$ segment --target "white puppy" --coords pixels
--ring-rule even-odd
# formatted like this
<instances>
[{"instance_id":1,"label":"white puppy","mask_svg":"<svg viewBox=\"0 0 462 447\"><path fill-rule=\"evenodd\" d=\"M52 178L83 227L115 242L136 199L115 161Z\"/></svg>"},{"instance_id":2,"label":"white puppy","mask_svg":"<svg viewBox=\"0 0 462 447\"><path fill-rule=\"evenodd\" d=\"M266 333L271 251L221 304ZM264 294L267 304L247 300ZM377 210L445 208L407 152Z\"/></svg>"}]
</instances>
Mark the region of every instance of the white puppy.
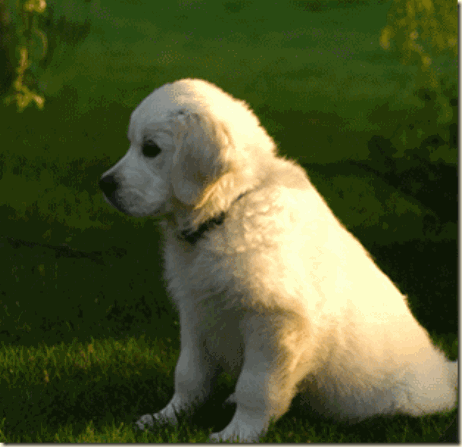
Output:
<instances>
[{"instance_id":1,"label":"white puppy","mask_svg":"<svg viewBox=\"0 0 462 447\"><path fill-rule=\"evenodd\" d=\"M136 424L141 428L153 425L155 421L178 422L176 414L181 410L191 410L208 398L217 375L223 370L235 373L238 378L232 399L237 405L233 419L224 430L212 436L212 440L256 441L265 432L271 419L277 419L287 411L294 396L299 393L312 411L353 423L371 416L400 413L418 416L454 408L457 396L457 362L450 363L432 343L427 332L412 315L404 297L393 283L376 265L360 243L336 218L300 166L277 155L275 145L247 105L205 80L185 79L158 88L138 106L131 116L128 136L131 144L127 154L100 178L100 186L110 204L130 216L161 216L165 239L165 268L169 291L179 310L181 330L181 350L175 373L175 393L167 406L156 414L143 416Z\"/></svg>"}]
</instances>

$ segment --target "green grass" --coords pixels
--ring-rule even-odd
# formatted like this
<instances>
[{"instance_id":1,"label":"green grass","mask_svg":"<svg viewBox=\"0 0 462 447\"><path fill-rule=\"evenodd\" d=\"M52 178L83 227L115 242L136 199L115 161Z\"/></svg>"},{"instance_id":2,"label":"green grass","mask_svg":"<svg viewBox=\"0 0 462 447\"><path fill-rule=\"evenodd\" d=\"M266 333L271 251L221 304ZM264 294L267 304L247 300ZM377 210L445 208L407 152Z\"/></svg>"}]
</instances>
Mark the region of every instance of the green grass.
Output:
<instances>
[{"instance_id":1,"label":"green grass","mask_svg":"<svg viewBox=\"0 0 462 447\"><path fill-rule=\"evenodd\" d=\"M0 240L9 271L2 281L2 299L0 305L0 396L0 441L13 442L204 442L212 430L221 430L231 419L233 410L221 408L222 403L233 390L234 380L225 374L221 376L212 399L192 420L185 419L179 428L167 427L148 433L135 433L133 423L140 415L160 410L173 395L173 374L179 351L179 327L177 315L168 299L160 277L160 264L156 237L147 238L147 233L157 235L154 227L137 230L128 230L128 237L133 237L133 244L128 250L109 248L103 252L85 253L36 245L32 247L4 238ZM301 412L296 405L272 427L263 441L271 442L434 442L455 413L420 418L402 417L371 419L351 428ZM432 334L435 341L453 360L458 356L457 336L440 329ZM423 282L424 291L417 290L418 296L411 296L411 306L421 302L432 285L425 281L426 273L424 269L406 288L412 290L412 282ZM423 323L427 328L442 312L442 300L433 304L435 316L427 317L431 306L426 304ZM395 266L384 257L379 263L396 279L400 279L392 267L401 269L407 259L400 259L400 264ZM441 276L430 266L437 277Z\"/></svg>"},{"instance_id":2,"label":"green grass","mask_svg":"<svg viewBox=\"0 0 462 447\"><path fill-rule=\"evenodd\" d=\"M221 408L222 401L232 392L234 382L228 375L221 376L213 399L190 420L184 420L179 428L166 427L151 433L134 433L132 424L140 415L161 409L173 395L173 373L178 354L179 319L166 294L162 274L157 227L151 220L124 217L106 205L96 184L100 176L127 148L126 131L131 111L152 89L180 77L203 77L250 103L284 153L304 163L317 187L346 226L356 234L409 299L414 314L453 360L458 357L457 324L457 224L376 174L348 163L372 157L367 144L375 134L390 139L399 124L420 113L433 123L432 108L425 108L412 96L415 68L402 66L379 46L378 37L386 20L387 4L341 6L315 13L304 11L303 2L179 2L153 10L147 2L113 0L92 17L88 38L76 46L63 38L53 50L51 62L37 80L47 99L43 113L30 108L20 115L2 107L0 161L0 207L1 233L16 240L0 237L2 272L0 292L0 442L204 442L210 432L223 429L232 417L232 410ZM264 442L434 442L455 413L419 418L376 418L349 428L303 413L295 406L269 430ZM450 164L456 164L457 148L442 142L435 150ZM456 83L458 70L444 57L433 63ZM439 230L425 227L426 218L441 223ZM381 161L369 160L373 164L381 171ZM56 32L68 32L66 25Z\"/></svg>"},{"instance_id":3,"label":"green grass","mask_svg":"<svg viewBox=\"0 0 462 447\"><path fill-rule=\"evenodd\" d=\"M230 392L232 381L228 376L221 376L214 398L190 420L185 417L179 427L164 427L149 433L137 433L132 424L140 414L156 411L166 404L171 396L173 370L178 353L177 348L178 343L171 340L147 340L145 336L132 337L119 340L113 338L96 340L92 338L86 343L74 341L68 343L44 344L37 346L9 346L4 344L0 349L0 372L2 399L9 404L0 421L0 441L8 442L205 442L212 429L222 429L232 415L231 411L221 409L220 404ZM455 413L417 418L406 417L374 418L353 427L347 427L300 413L295 407L271 428L262 442L426 442L435 441Z\"/></svg>"}]
</instances>

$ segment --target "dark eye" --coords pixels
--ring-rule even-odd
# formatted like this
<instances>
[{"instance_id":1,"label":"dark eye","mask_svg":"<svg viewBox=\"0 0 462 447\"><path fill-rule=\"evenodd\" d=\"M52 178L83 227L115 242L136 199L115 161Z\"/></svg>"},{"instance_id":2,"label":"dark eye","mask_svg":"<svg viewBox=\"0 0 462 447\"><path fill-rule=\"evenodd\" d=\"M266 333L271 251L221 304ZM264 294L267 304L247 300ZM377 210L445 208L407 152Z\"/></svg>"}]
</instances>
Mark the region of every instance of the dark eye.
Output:
<instances>
[{"instance_id":1,"label":"dark eye","mask_svg":"<svg viewBox=\"0 0 462 447\"><path fill-rule=\"evenodd\" d=\"M151 158L155 157L160 154L161 150L153 141L148 140L143 143L142 150L143 155L149 158Z\"/></svg>"}]
</instances>

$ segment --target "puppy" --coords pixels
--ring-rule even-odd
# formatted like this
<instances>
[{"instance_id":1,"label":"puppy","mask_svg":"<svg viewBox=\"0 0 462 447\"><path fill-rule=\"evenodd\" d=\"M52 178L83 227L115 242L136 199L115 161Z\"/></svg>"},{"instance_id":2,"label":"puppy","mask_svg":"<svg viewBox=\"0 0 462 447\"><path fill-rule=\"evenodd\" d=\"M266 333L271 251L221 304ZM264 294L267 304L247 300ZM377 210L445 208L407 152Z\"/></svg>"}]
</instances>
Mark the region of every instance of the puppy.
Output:
<instances>
[{"instance_id":1,"label":"puppy","mask_svg":"<svg viewBox=\"0 0 462 447\"><path fill-rule=\"evenodd\" d=\"M412 315L405 298L389 278L378 268L362 245L336 218L300 166L277 155L275 144L248 106L207 81L195 79L183 79L156 89L131 114L128 136L131 145L126 155L101 177L100 186L109 204L131 216L160 216L164 235L164 260L168 290L179 310L181 333L181 350L175 373L175 392L167 406L158 412L141 417L136 425L142 429L158 422L178 423L177 414L180 410L192 410L210 396L216 376L223 370L237 375L236 390L230 400L236 403L236 413L224 431L212 435L212 440L256 441L266 432L270 420L276 420L287 411L294 396L300 392L303 401L312 411L341 420L356 422L375 415L407 414L417 416L451 409L456 405L457 362L449 362Z\"/></svg>"}]
</instances>

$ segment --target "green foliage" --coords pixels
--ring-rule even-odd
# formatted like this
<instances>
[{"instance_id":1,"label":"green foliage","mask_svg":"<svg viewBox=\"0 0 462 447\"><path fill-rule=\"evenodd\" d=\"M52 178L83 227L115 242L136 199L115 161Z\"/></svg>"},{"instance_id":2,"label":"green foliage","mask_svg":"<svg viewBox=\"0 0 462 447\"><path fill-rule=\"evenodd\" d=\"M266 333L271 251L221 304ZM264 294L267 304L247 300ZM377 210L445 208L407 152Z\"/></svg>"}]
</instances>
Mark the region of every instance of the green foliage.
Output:
<instances>
[{"instance_id":1,"label":"green foliage","mask_svg":"<svg viewBox=\"0 0 462 447\"><path fill-rule=\"evenodd\" d=\"M59 69L65 58L73 57L77 44L82 42L89 34L91 30L91 20L96 8L96 4L95 0L86 0L82 1L68 0L52 0L49 3L41 24L44 30L49 37L48 52L46 56L41 62L41 67L45 69L51 65L54 70Z\"/></svg>"},{"instance_id":2,"label":"green foliage","mask_svg":"<svg viewBox=\"0 0 462 447\"><path fill-rule=\"evenodd\" d=\"M19 111L23 111L32 101L41 109L44 105L45 97L31 88L34 87L40 91L42 86L39 81L43 74L44 69L50 66L54 70L62 69L62 65L65 60L72 59L76 43L86 38L91 28L91 15L96 9L98 0L86 0L82 1L66 0L52 0L47 3L43 0L7 0L8 16L11 16L14 25L16 38L15 43L16 58L14 61L18 75L11 88L9 94L4 100L6 105L16 103Z\"/></svg>"},{"instance_id":3,"label":"green foliage","mask_svg":"<svg viewBox=\"0 0 462 447\"><path fill-rule=\"evenodd\" d=\"M457 64L456 59L458 54L457 35L458 28L457 23L458 12L456 2L444 0L394 0L388 13L387 24L381 32L380 43L383 49L388 50L398 56L403 64L417 66L417 70L412 86L401 100L412 106L413 113L409 114L408 119L398 125L391 140L396 149L394 157L410 160L416 156L430 161L442 160L453 165L457 159L457 144L451 139L451 127L457 126L458 118L457 100L458 96L457 81ZM452 69L441 71L439 66L443 56L454 57ZM443 142L436 147L427 146L424 141L436 137ZM418 155L410 154L418 148L420 149Z\"/></svg>"},{"instance_id":4,"label":"green foliage","mask_svg":"<svg viewBox=\"0 0 462 447\"><path fill-rule=\"evenodd\" d=\"M31 102L36 104L39 109L43 109L45 99L29 88L36 83L36 77L34 73L39 60L45 56L47 49L47 39L45 34L38 26L38 15L42 14L46 8L46 2L43 0L18 0L17 5L17 14L21 20L21 25L16 27L16 31L18 42L16 49L18 57L17 77L13 83L12 91L4 100L5 104L16 103L19 112L23 111Z\"/></svg>"},{"instance_id":5,"label":"green foliage","mask_svg":"<svg viewBox=\"0 0 462 447\"><path fill-rule=\"evenodd\" d=\"M400 54L402 62L406 64L419 63L423 72L430 71L429 76L434 76L430 67L436 54L440 54L447 51L451 53L453 57L457 57L458 52L457 39L458 22L457 3L444 0L394 0L388 14L388 22L381 34L381 44L384 49L389 49L392 39L396 44L396 48Z\"/></svg>"}]
</instances>

